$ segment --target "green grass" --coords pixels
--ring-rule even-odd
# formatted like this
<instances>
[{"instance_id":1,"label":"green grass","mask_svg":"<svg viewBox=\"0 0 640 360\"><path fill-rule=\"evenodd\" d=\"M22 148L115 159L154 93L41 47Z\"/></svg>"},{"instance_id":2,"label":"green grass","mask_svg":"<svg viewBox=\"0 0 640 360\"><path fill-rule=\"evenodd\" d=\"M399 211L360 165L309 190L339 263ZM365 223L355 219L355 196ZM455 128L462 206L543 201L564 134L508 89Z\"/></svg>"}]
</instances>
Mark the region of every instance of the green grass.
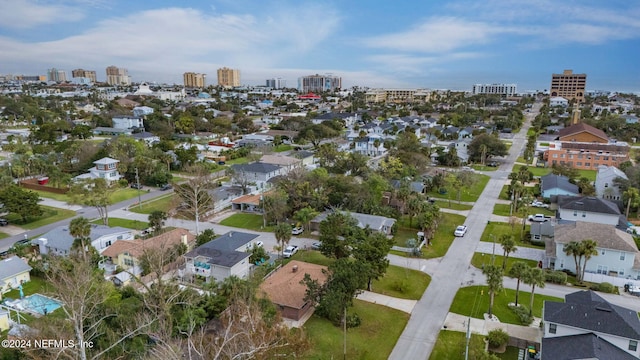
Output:
<instances>
[{"instance_id":1,"label":"green grass","mask_svg":"<svg viewBox=\"0 0 640 360\"><path fill-rule=\"evenodd\" d=\"M46 293L50 290L52 290L47 282L42 278L34 276L30 276L30 281L23 284L22 286L24 295L27 296L37 293L41 293L42 294ZM20 299L20 294L18 289L14 289L4 294L3 293L3 298Z\"/></svg>"},{"instance_id":2,"label":"green grass","mask_svg":"<svg viewBox=\"0 0 640 360\"><path fill-rule=\"evenodd\" d=\"M445 213L442 213L442 218L435 235L431 242L431 246L425 246L421 249L423 258L436 258L444 256L448 250L455 237L454 238L453 232L457 226L463 224L466 218L461 215Z\"/></svg>"},{"instance_id":3,"label":"green grass","mask_svg":"<svg viewBox=\"0 0 640 360\"><path fill-rule=\"evenodd\" d=\"M397 246L403 247L407 247L406 240L413 239L417 239L417 234L418 230L414 228L402 227L398 227L396 232L393 237L394 243Z\"/></svg>"},{"instance_id":4,"label":"green grass","mask_svg":"<svg viewBox=\"0 0 640 360\"><path fill-rule=\"evenodd\" d=\"M437 205L441 208L446 208L454 210L458 210L463 211L470 210L474 207L472 206L474 205L460 204L455 201L451 201L450 205L448 200L436 200L436 205Z\"/></svg>"},{"instance_id":5,"label":"green grass","mask_svg":"<svg viewBox=\"0 0 640 360\"><path fill-rule=\"evenodd\" d=\"M493 214L503 216L510 216L509 212L510 210L510 204L495 204ZM550 210L545 208L533 207L528 207L527 212L528 215L537 214L541 213L548 216L551 216L555 215L555 211ZM521 216L521 214L519 213L514 216Z\"/></svg>"},{"instance_id":6,"label":"green grass","mask_svg":"<svg viewBox=\"0 0 640 360\"><path fill-rule=\"evenodd\" d=\"M528 164L527 160L522 156L520 156L516 159L516 163L527 164Z\"/></svg>"},{"instance_id":7,"label":"green grass","mask_svg":"<svg viewBox=\"0 0 640 360\"><path fill-rule=\"evenodd\" d=\"M0 239L6 238L11 236L11 235L1 232L0 233Z\"/></svg>"},{"instance_id":8,"label":"green grass","mask_svg":"<svg viewBox=\"0 0 640 360\"><path fill-rule=\"evenodd\" d=\"M265 229L263 226L263 216L258 214L251 214L239 213L230 216L220 222L221 226L222 225L258 231L273 231L273 226L267 226Z\"/></svg>"},{"instance_id":9,"label":"green grass","mask_svg":"<svg viewBox=\"0 0 640 360\"><path fill-rule=\"evenodd\" d=\"M388 268L384 277L378 280L373 281L372 286L372 291L378 293L398 298L414 300L419 300L429 284L431 280L430 276L420 271L405 268L391 265Z\"/></svg>"},{"instance_id":10,"label":"green grass","mask_svg":"<svg viewBox=\"0 0 640 360\"><path fill-rule=\"evenodd\" d=\"M489 294L487 290L487 286L470 286L459 289L453 301L450 312L481 319L485 318L483 314L487 312L489 307ZM503 323L521 325L520 321L516 314L507 305L515 301L515 290L509 289L505 289L495 294L493 313ZM544 300L563 302L563 299L539 294L535 294L534 298L533 315L536 317L541 317L543 304ZM530 291L520 291L519 296L519 302L528 307L530 302Z\"/></svg>"},{"instance_id":11,"label":"green grass","mask_svg":"<svg viewBox=\"0 0 640 360\"><path fill-rule=\"evenodd\" d=\"M231 160L229 160L225 162L226 165L243 164L249 163L249 159L246 157L240 157L242 158L238 158Z\"/></svg>"},{"instance_id":12,"label":"green grass","mask_svg":"<svg viewBox=\"0 0 640 360\"><path fill-rule=\"evenodd\" d=\"M510 200L509 195L509 185L504 185L499 195L499 199L506 200Z\"/></svg>"},{"instance_id":13,"label":"green grass","mask_svg":"<svg viewBox=\"0 0 640 360\"><path fill-rule=\"evenodd\" d=\"M492 254L488 254L476 252L472 258L471 264L478 269L482 269L484 264L490 264L492 260ZM513 258L514 253L511 253L508 259L504 274L507 275L509 271L515 262L521 261L526 263L530 267L536 267L538 263L537 261L517 258ZM496 255L494 260L496 265L500 266L504 263L503 251L502 247L498 244L496 244Z\"/></svg>"},{"instance_id":14,"label":"green grass","mask_svg":"<svg viewBox=\"0 0 640 360\"><path fill-rule=\"evenodd\" d=\"M539 143L540 146L544 146L548 147L549 145L549 143L547 142L543 142Z\"/></svg>"},{"instance_id":15,"label":"green grass","mask_svg":"<svg viewBox=\"0 0 640 360\"><path fill-rule=\"evenodd\" d=\"M296 260L316 264L324 266L328 266L336 260L324 256L320 251L310 250L300 250L289 259Z\"/></svg>"},{"instance_id":16,"label":"green grass","mask_svg":"<svg viewBox=\"0 0 640 360\"><path fill-rule=\"evenodd\" d=\"M145 214L149 214L155 211L162 211L168 213L174 207L175 197L174 193L166 195L142 202L141 206L135 205L129 206L129 211L137 213Z\"/></svg>"},{"instance_id":17,"label":"green grass","mask_svg":"<svg viewBox=\"0 0 640 360\"><path fill-rule=\"evenodd\" d=\"M439 334L429 359L432 360L465 360L466 338L466 334L463 332L441 330ZM472 334L469 346L470 350L469 357L471 359L476 359L478 354L484 351L484 336Z\"/></svg>"},{"instance_id":18,"label":"green grass","mask_svg":"<svg viewBox=\"0 0 640 360\"><path fill-rule=\"evenodd\" d=\"M511 346L507 346L506 351L503 353L492 353L495 355L500 359L503 360L514 360L518 358L519 352L519 348L517 347Z\"/></svg>"},{"instance_id":19,"label":"green grass","mask_svg":"<svg viewBox=\"0 0 640 360\"><path fill-rule=\"evenodd\" d=\"M580 169L579 171L578 169L578 179L575 180L579 180L579 178L585 177L591 181L595 181L597 173L597 170L584 170ZM552 168L530 167L529 168L534 175L535 176L544 176L552 172Z\"/></svg>"},{"instance_id":20,"label":"green grass","mask_svg":"<svg viewBox=\"0 0 640 360\"><path fill-rule=\"evenodd\" d=\"M479 197L490 179L488 175L475 174L476 178L475 183L471 186L467 188L463 188L460 193L460 201L465 202L475 202ZM447 194L440 194L437 189L426 194L429 196L437 198L442 198L451 199L451 202L457 201L457 193L451 192L453 191L448 191Z\"/></svg>"},{"instance_id":21,"label":"green grass","mask_svg":"<svg viewBox=\"0 0 640 360\"><path fill-rule=\"evenodd\" d=\"M117 226L130 229L139 230L143 230L149 228L149 223L147 222L135 220L126 219L118 218L113 218L109 217L108 220L108 226L113 227ZM91 222L91 223L96 224L103 224L102 219L98 219Z\"/></svg>"},{"instance_id":22,"label":"green grass","mask_svg":"<svg viewBox=\"0 0 640 360\"><path fill-rule=\"evenodd\" d=\"M361 325L347 330L347 359L387 359L409 319L409 314L380 305L354 300L354 305L348 313L357 313L361 320ZM302 358L312 360L339 359L343 359L343 333L341 327L337 327L326 320L314 315L303 325L312 344L310 351L302 356Z\"/></svg>"},{"instance_id":23,"label":"green grass","mask_svg":"<svg viewBox=\"0 0 640 360\"><path fill-rule=\"evenodd\" d=\"M111 202L115 204L116 203L133 198L138 196L138 190L130 188L119 188L114 191L110 197ZM71 198L66 194L57 194L44 191L36 190L32 190L42 197L56 200L69 203ZM143 189L140 194L143 194L148 191Z\"/></svg>"},{"instance_id":24,"label":"green grass","mask_svg":"<svg viewBox=\"0 0 640 360\"><path fill-rule=\"evenodd\" d=\"M478 171L494 171L498 170L498 167L493 167L480 164L473 164L469 166Z\"/></svg>"},{"instance_id":25,"label":"green grass","mask_svg":"<svg viewBox=\"0 0 640 360\"><path fill-rule=\"evenodd\" d=\"M523 233L522 231L521 218L518 223L512 228L510 224L506 223L490 222L486 227L481 237L481 241L490 242L492 243L495 238L496 246L499 246L499 241L502 235L513 235L515 241L517 246L536 248L545 248L540 246L532 245L526 236L530 229L530 225L526 225Z\"/></svg>"},{"instance_id":26,"label":"green grass","mask_svg":"<svg viewBox=\"0 0 640 360\"><path fill-rule=\"evenodd\" d=\"M291 150L293 148L291 145L285 144L281 144L277 146L276 146L273 148L274 152L282 152Z\"/></svg>"},{"instance_id":27,"label":"green grass","mask_svg":"<svg viewBox=\"0 0 640 360\"><path fill-rule=\"evenodd\" d=\"M39 227L72 217L76 215L75 211L40 205L41 209L43 210L43 214L38 217L28 217L26 222L23 224L21 217L13 212L4 217L11 223L28 230L39 228Z\"/></svg>"}]
</instances>

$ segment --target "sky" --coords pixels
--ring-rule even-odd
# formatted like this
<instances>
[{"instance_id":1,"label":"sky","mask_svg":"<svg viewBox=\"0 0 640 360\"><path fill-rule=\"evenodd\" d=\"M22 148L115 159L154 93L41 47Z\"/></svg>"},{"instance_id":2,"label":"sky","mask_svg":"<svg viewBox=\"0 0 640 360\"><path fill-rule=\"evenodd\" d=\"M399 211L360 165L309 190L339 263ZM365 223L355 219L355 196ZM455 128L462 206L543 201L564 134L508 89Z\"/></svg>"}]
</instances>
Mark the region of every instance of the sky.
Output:
<instances>
[{"instance_id":1,"label":"sky","mask_svg":"<svg viewBox=\"0 0 640 360\"><path fill-rule=\"evenodd\" d=\"M473 84L504 83L518 85L518 91L548 90L552 74L568 69L587 74L587 90L640 92L640 1L600 0L457 0L427 1L405 0L384 1L372 0L181 0L0 0L0 74L45 74L48 68L64 69L70 79L72 69L81 68L97 71L98 80L106 80L105 68L110 65L127 68L134 82L182 83L183 72L206 73L208 84L216 84L216 70L224 66L240 70L242 85L264 85L267 78L284 78L288 87L296 87L298 77L316 74L330 74L342 77L343 89L354 86L470 90Z\"/></svg>"}]
</instances>

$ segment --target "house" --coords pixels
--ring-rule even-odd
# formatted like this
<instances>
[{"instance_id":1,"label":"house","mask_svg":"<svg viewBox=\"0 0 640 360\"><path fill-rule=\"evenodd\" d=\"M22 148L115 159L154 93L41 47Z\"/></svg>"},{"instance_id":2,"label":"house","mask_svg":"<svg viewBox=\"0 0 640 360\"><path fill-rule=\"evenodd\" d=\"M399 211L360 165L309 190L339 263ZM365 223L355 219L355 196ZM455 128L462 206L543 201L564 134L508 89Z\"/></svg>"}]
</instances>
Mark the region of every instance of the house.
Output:
<instances>
[{"instance_id":1,"label":"house","mask_svg":"<svg viewBox=\"0 0 640 360\"><path fill-rule=\"evenodd\" d=\"M407 187L408 186L410 191L416 193L420 193L418 194L424 193L424 192L426 188L423 182L419 181L412 181L407 183ZM393 188L397 190L401 188L403 184L404 183L400 180L392 180L390 183Z\"/></svg>"},{"instance_id":2,"label":"house","mask_svg":"<svg viewBox=\"0 0 640 360\"><path fill-rule=\"evenodd\" d=\"M554 234L554 229L556 224L550 221L546 221L544 222L531 222L530 229L530 234L531 236L530 241L535 244L539 244L543 245L548 243L553 238Z\"/></svg>"},{"instance_id":3,"label":"house","mask_svg":"<svg viewBox=\"0 0 640 360\"><path fill-rule=\"evenodd\" d=\"M344 213L356 219L358 227L363 228L368 228L374 231L380 232L390 236L392 228L396 221L395 219L382 216L373 215L351 212L344 212ZM326 211L316 216L310 223L311 231L319 231L319 226L321 222L325 220L333 211Z\"/></svg>"},{"instance_id":4,"label":"house","mask_svg":"<svg viewBox=\"0 0 640 360\"><path fill-rule=\"evenodd\" d=\"M620 220L622 215L618 205L611 201L595 197L561 196L558 196L556 200L558 209L557 214L557 218L562 220L586 222L612 225L616 226L621 225L626 229L626 219Z\"/></svg>"},{"instance_id":5,"label":"house","mask_svg":"<svg viewBox=\"0 0 640 360\"><path fill-rule=\"evenodd\" d=\"M258 162L246 164L235 164L231 166L232 169L238 177L249 183L255 183L258 189L263 189L267 187L267 182L272 178L279 175L282 175L282 171L280 166Z\"/></svg>"},{"instance_id":6,"label":"house","mask_svg":"<svg viewBox=\"0 0 640 360\"><path fill-rule=\"evenodd\" d=\"M118 240L102 252L102 256L107 258L120 269L124 270L128 270L136 266L140 266L140 259L145 252L152 251L157 251L168 250L183 243L188 249L195 241L195 235L191 234L188 230L181 228L177 228L147 239Z\"/></svg>"},{"instance_id":7,"label":"house","mask_svg":"<svg viewBox=\"0 0 640 360\"><path fill-rule=\"evenodd\" d=\"M547 247L545 259L548 267L558 270L576 271L575 260L572 255L566 255L563 249L565 245L571 242L580 242L587 239L593 240L596 244L598 254L590 258L587 262L585 270L585 280L588 274L599 274L608 277L598 282L606 281L612 283L621 282L620 286L630 279L640 279L640 254L631 235L611 225L585 222L574 222L563 224L555 224L553 238ZM615 278L619 278L617 282Z\"/></svg>"},{"instance_id":8,"label":"house","mask_svg":"<svg viewBox=\"0 0 640 360\"><path fill-rule=\"evenodd\" d=\"M305 150L299 150L295 152L294 151L293 156L301 160L302 165L308 168L314 166L316 162L315 155L315 153L311 151Z\"/></svg>"},{"instance_id":9,"label":"house","mask_svg":"<svg viewBox=\"0 0 640 360\"><path fill-rule=\"evenodd\" d=\"M565 296L565 302L544 301L542 318L544 326L541 347L541 358L558 360L581 359L609 359L622 360L639 358L638 343L640 339L640 321L635 311L610 303L591 290L572 293Z\"/></svg>"},{"instance_id":10,"label":"house","mask_svg":"<svg viewBox=\"0 0 640 360\"><path fill-rule=\"evenodd\" d=\"M249 263L250 251L256 243L255 241L260 235L235 231L231 231L216 238L190 251L183 255L186 262L185 273L205 278L207 282L212 281L221 281L230 276L236 276L240 278L246 278L249 274L251 264Z\"/></svg>"},{"instance_id":11,"label":"house","mask_svg":"<svg viewBox=\"0 0 640 360\"><path fill-rule=\"evenodd\" d=\"M579 196L579 190L578 186L569 182L569 178L563 176L550 173L550 174L540 177L540 186L543 199L549 199L555 195Z\"/></svg>"},{"instance_id":12,"label":"house","mask_svg":"<svg viewBox=\"0 0 640 360\"><path fill-rule=\"evenodd\" d=\"M261 202L262 194L248 194L239 197L232 200L232 210L235 210L251 212L261 212Z\"/></svg>"},{"instance_id":13,"label":"house","mask_svg":"<svg viewBox=\"0 0 640 360\"><path fill-rule=\"evenodd\" d=\"M11 325L10 324L9 311L2 309L4 310L0 310L0 331L4 331L9 330Z\"/></svg>"},{"instance_id":14,"label":"house","mask_svg":"<svg viewBox=\"0 0 640 360\"><path fill-rule=\"evenodd\" d=\"M379 156L383 154L387 151L384 145L384 141L382 136L375 134L371 134L364 137L358 137L353 140L354 146L352 150L353 152L368 156Z\"/></svg>"},{"instance_id":15,"label":"house","mask_svg":"<svg viewBox=\"0 0 640 360\"><path fill-rule=\"evenodd\" d=\"M73 178L75 181L79 181L91 179L95 179L102 178L109 182L118 181L121 177L117 169L118 164L120 160L113 159L108 157L104 157L104 158L94 161L95 167L90 168L87 173L79 175Z\"/></svg>"},{"instance_id":16,"label":"house","mask_svg":"<svg viewBox=\"0 0 640 360\"><path fill-rule=\"evenodd\" d=\"M569 101L566 99L562 97L551 97L549 100L549 106L552 107L556 107L558 106L567 108L569 104Z\"/></svg>"},{"instance_id":17,"label":"house","mask_svg":"<svg viewBox=\"0 0 640 360\"><path fill-rule=\"evenodd\" d=\"M146 106L140 106L138 107L134 107L132 111L134 117L142 117L154 113L154 109L150 107Z\"/></svg>"},{"instance_id":18,"label":"house","mask_svg":"<svg viewBox=\"0 0 640 360\"><path fill-rule=\"evenodd\" d=\"M32 241L35 245L38 245L40 253L44 255L53 254L63 256L68 255L75 240L70 233L68 226L60 226L44 234L39 238ZM92 245L97 251L101 253L118 240L133 240L134 236L134 230L118 227L112 227L101 225L91 224L91 229L89 237Z\"/></svg>"},{"instance_id":19,"label":"house","mask_svg":"<svg viewBox=\"0 0 640 360\"><path fill-rule=\"evenodd\" d=\"M149 132L143 131L144 132L134 133L133 132L132 137L137 140L143 142L148 146L150 146L161 141L160 140L159 136L155 135L154 134Z\"/></svg>"},{"instance_id":20,"label":"house","mask_svg":"<svg viewBox=\"0 0 640 360\"><path fill-rule=\"evenodd\" d=\"M596 195L601 198L612 200L622 200L622 191L615 181L618 178L622 180L629 180L626 174L617 168L613 166L600 165L596 176L595 185Z\"/></svg>"},{"instance_id":21,"label":"house","mask_svg":"<svg viewBox=\"0 0 640 360\"><path fill-rule=\"evenodd\" d=\"M0 260L0 293L5 293L13 289L26 282L30 281L30 270L32 269L25 260L17 256L13 256L6 259Z\"/></svg>"},{"instance_id":22,"label":"house","mask_svg":"<svg viewBox=\"0 0 640 360\"><path fill-rule=\"evenodd\" d=\"M123 117L113 117L112 120L113 124L113 128L118 129L125 129L144 128L144 124L143 118L139 117L132 117L127 116Z\"/></svg>"},{"instance_id":23,"label":"house","mask_svg":"<svg viewBox=\"0 0 640 360\"><path fill-rule=\"evenodd\" d=\"M313 313L314 307L313 302L306 299L306 295L307 287L301 282L307 273L312 280L317 280L321 286L327 279L326 266L292 260L265 279L260 286L259 291L274 304L282 316L285 318L297 321L308 318Z\"/></svg>"},{"instance_id":24,"label":"house","mask_svg":"<svg viewBox=\"0 0 640 360\"><path fill-rule=\"evenodd\" d=\"M261 157L259 161L261 163L275 165L280 167L283 175L288 173L295 168L301 166L301 160L297 158L288 156L280 155L272 155L266 154Z\"/></svg>"}]
</instances>

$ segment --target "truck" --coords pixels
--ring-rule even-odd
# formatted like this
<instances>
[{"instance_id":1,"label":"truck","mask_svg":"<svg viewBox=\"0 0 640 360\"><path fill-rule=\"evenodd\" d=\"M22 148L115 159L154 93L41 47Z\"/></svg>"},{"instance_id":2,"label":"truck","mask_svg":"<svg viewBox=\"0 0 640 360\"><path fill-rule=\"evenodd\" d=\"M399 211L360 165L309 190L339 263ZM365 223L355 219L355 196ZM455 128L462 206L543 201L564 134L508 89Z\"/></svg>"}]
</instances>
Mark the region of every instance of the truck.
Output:
<instances>
[{"instance_id":1,"label":"truck","mask_svg":"<svg viewBox=\"0 0 640 360\"><path fill-rule=\"evenodd\" d=\"M528 220L534 222L545 222L550 220L550 216L546 216L543 214L536 214L534 215L529 215Z\"/></svg>"}]
</instances>

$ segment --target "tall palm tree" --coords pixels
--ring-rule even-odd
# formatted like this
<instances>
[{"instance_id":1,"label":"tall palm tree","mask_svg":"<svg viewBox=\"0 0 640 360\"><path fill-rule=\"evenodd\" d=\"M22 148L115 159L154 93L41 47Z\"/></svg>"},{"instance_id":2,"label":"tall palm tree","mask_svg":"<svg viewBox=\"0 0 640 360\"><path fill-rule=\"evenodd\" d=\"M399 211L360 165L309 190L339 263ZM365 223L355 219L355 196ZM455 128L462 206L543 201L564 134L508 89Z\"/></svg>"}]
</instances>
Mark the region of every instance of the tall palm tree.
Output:
<instances>
[{"instance_id":1,"label":"tall palm tree","mask_svg":"<svg viewBox=\"0 0 640 360\"><path fill-rule=\"evenodd\" d=\"M517 279L517 283L515 299L515 306L518 306L519 290L520 283L523 278L526 277L526 274L530 269L527 264L521 261L515 262L509 271L509 276Z\"/></svg>"},{"instance_id":2,"label":"tall palm tree","mask_svg":"<svg viewBox=\"0 0 640 360\"><path fill-rule=\"evenodd\" d=\"M591 239L587 239L583 241L582 240L581 244L581 253L584 258L583 267L581 272L581 276L580 280L583 281L586 268L588 259L589 260L594 256L598 255L597 245L595 241Z\"/></svg>"},{"instance_id":3,"label":"tall palm tree","mask_svg":"<svg viewBox=\"0 0 640 360\"><path fill-rule=\"evenodd\" d=\"M505 234L500 237L500 243L503 249L503 253L504 259L502 266L503 271L505 270L509 255L517 251L517 248L516 243L512 235L506 234Z\"/></svg>"},{"instance_id":4,"label":"tall palm tree","mask_svg":"<svg viewBox=\"0 0 640 360\"><path fill-rule=\"evenodd\" d=\"M86 255L87 253L86 242L90 242L91 225L87 219L83 217L79 217L74 219L70 222L69 228L69 232L74 239L73 248L79 248L82 255L84 261L87 261Z\"/></svg>"},{"instance_id":5,"label":"tall palm tree","mask_svg":"<svg viewBox=\"0 0 640 360\"><path fill-rule=\"evenodd\" d=\"M310 230L309 222L318 215L317 211L311 207L308 206L299 210L295 213L294 218L295 220L300 221L307 230Z\"/></svg>"},{"instance_id":6,"label":"tall palm tree","mask_svg":"<svg viewBox=\"0 0 640 360\"><path fill-rule=\"evenodd\" d=\"M281 248L281 258L283 257L283 253L284 249L289 242L291 238L291 232L292 230L290 225L286 223L282 222L275 226L274 233L275 237Z\"/></svg>"},{"instance_id":7,"label":"tall palm tree","mask_svg":"<svg viewBox=\"0 0 640 360\"><path fill-rule=\"evenodd\" d=\"M631 206L637 207L640 201L640 193L638 189L636 188L630 187L623 193L623 197L627 199L627 206L625 216L628 217L629 215L630 210Z\"/></svg>"},{"instance_id":8,"label":"tall palm tree","mask_svg":"<svg viewBox=\"0 0 640 360\"><path fill-rule=\"evenodd\" d=\"M544 272L542 269L535 267L536 268L531 268L524 274L526 274L522 281L532 286L531 287L530 307L529 312L531 316L534 302L534 298L535 290L536 286L543 288L545 287L545 277Z\"/></svg>"},{"instance_id":9,"label":"tall palm tree","mask_svg":"<svg viewBox=\"0 0 640 360\"><path fill-rule=\"evenodd\" d=\"M490 297L490 302L488 311L490 318L492 315L492 310L494 302L495 293L501 291L503 288L503 273L502 268L493 264L489 264L484 266L483 273L486 277L487 284Z\"/></svg>"},{"instance_id":10,"label":"tall palm tree","mask_svg":"<svg viewBox=\"0 0 640 360\"><path fill-rule=\"evenodd\" d=\"M577 279L579 282L581 278L580 273L582 268L581 264L582 260L581 249L580 243L576 241L572 241L567 243L563 246L563 252L568 256L572 256L575 262L576 274Z\"/></svg>"}]
</instances>

